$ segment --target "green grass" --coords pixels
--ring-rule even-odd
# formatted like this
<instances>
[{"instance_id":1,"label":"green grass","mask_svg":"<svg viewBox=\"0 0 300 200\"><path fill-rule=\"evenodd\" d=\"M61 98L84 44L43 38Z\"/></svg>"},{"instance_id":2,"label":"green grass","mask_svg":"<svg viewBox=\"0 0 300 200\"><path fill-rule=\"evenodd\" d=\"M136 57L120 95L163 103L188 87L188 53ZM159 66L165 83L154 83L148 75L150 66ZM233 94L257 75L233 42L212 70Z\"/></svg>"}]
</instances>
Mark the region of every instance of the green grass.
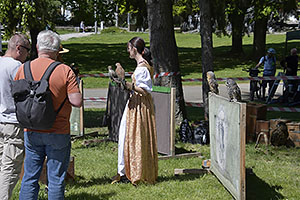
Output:
<instances>
[{"instance_id":1,"label":"green grass","mask_svg":"<svg viewBox=\"0 0 300 200\"><path fill-rule=\"evenodd\" d=\"M75 156L75 171L76 177L75 182L67 184L66 191L66 199L75 200L121 199L161 199L166 200L179 199L205 199L209 200L214 199L218 200L233 199L229 193L213 174L199 175L183 174L185 175L174 176L174 168L201 168L201 163L202 159L196 157L190 158L171 159L159 161L159 176L157 184L153 185L140 185L136 188L130 184L120 184L110 185L110 178L116 174L117 170L117 144L110 142L100 143L92 147L87 148L80 144L83 142L80 140L73 143L72 155ZM247 195L247 199L298 199L300 193L299 189L300 185L300 169L299 165L300 161L299 157L300 149L270 148L267 154L261 149L255 150L253 144L246 145L246 168L251 168L255 174L247 174L247 184L246 189ZM196 150L203 153L204 157L209 159L209 146L178 144L188 149ZM40 200L47 199L44 190L40 190ZM14 192L14 199L17 199L17 192L19 189L19 183ZM41 188L45 188L43 184Z\"/></svg>"},{"instance_id":2,"label":"green grass","mask_svg":"<svg viewBox=\"0 0 300 200\"><path fill-rule=\"evenodd\" d=\"M117 143L109 142L96 143L87 147L83 145L83 139L73 141L71 154L75 157L75 181L67 183L65 196L67 200L88 200L111 199L120 199L124 200L135 199L160 199L167 200L180 199L228 200L233 198L213 174L200 175L184 174L177 176L174 175L174 169L193 168L201 168L201 160L210 158L210 149L209 145L202 146L197 144L187 144L176 141L176 151L178 155L181 152L202 152L203 158L196 157L159 160L159 175L157 184L153 185L147 185L143 184L135 187L130 184L110 184L110 178L117 173ZM300 148L273 147L261 145L256 150L253 144L246 144L246 168L252 170L253 173L246 173L246 187L247 199L253 200L260 199L299 199L300 193ZM104 113L104 109L86 109L85 123L87 123L86 134L97 130L100 134L99 138L106 138L108 133L107 128L99 126L99 122ZM46 200L47 196L44 190L45 185L41 184L41 189L39 195L39 200ZM13 200L18 199L18 192L20 188L20 181L13 192ZM197 119L197 113L191 113L193 119Z\"/></svg>"},{"instance_id":3,"label":"green grass","mask_svg":"<svg viewBox=\"0 0 300 200\"><path fill-rule=\"evenodd\" d=\"M79 66L81 74L86 74L103 73L107 72L107 66L110 65L114 66L116 62L120 62L122 64L126 71L133 71L136 65L134 61L129 58L126 49L126 44L132 37L137 36L144 38L149 47L149 33L120 33L120 30L109 29L104 33L82 38L73 38L64 42L64 47L70 49L69 53L64 55L65 62L69 64L73 62ZM230 53L231 45L231 37L216 37L214 34L213 39L213 47L214 69L217 77L247 77L248 73L241 70L244 68L254 67L258 61L251 60L253 35L244 37L243 42L244 55L238 56ZM199 34L189 34L175 33L177 45L182 78L202 78L201 52L201 42ZM277 53L277 67L280 69L279 61L284 57L285 34L277 34L275 35L267 35L267 48L272 47L276 49ZM98 78L86 77L88 78L83 78L86 88L96 88L107 87L108 79L106 78ZM288 42L288 49L292 47L300 47L300 41ZM183 82L184 85L189 85L202 84L198 82Z\"/></svg>"},{"instance_id":4,"label":"green grass","mask_svg":"<svg viewBox=\"0 0 300 200\"><path fill-rule=\"evenodd\" d=\"M79 32L75 30L75 26L74 28L56 28L56 32L61 35L64 34L75 33Z\"/></svg>"},{"instance_id":5,"label":"green grass","mask_svg":"<svg viewBox=\"0 0 300 200\"><path fill-rule=\"evenodd\" d=\"M199 175L193 175L187 174L174 176L174 168L201 168L201 160L210 158L210 147L176 142L176 153L194 151L201 152L204 158L195 157L163 160L159 160L159 175L157 185L140 185L136 188L130 184L110 184L110 178L117 173L117 144L112 142L103 142L86 147L82 144L84 139L73 141L71 154L75 157L75 182L68 182L66 188L66 199L75 200L124 199L161 199L165 200L172 199L200 199L209 200L213 199L220 200L233 198L213 174ZM300 193L300 148L272 147L266 147L262 145L256 150L253 144L246 144L246 168L252 169L253 173L247 173L246 177L247 187L247 199L299 199ZM107 71L107 66L120 61L127 71L132 71L135 67L134 61L130 60L126 51L126 42L134 36L142 36L149 46L149 35L141 33L119 33L113 32L98 35L94 35L84 38L74 38L64 42L64 47L70 49L70 53L64 55L65 63L75 62L80 68L82 74L93 74ZM214 64L217 77L229 77L247 76L247 72L242 72L242 68L254 66L256 62L251 60L252 43L253 37L244 37L244 47L245 55L240 57L230 54L231 37L218 38L214 36ZM200 36L196 34L183 34L177 33L176 38L178 48L181 71L184 78L201 78L201 59ZM85 116L84 121L86 134L96 131L100 133L99 138L107 138L108 131L106 127L101 127L102 118L105 113L105 109L85 109ZM273 46L278 51L278 61L283 55L285 35L267 35L267 47ZM84 78L84 88L90 88L107 87L108 78ZM267 118L285 118L300 121L299 113L268 112ZM188 118L192 121L203 120L203 109L187 107ZM38 199L45 200L47 196L42 185ZM13 200L18 199L18 192L20 188L20 183L18 183L13 193ZM299 42L290 42L289 47L299 46ZM182 83L186 84L200 84L198 83ZM178 132L176 138L179 138Z\"/></svg>"}]
</instances>

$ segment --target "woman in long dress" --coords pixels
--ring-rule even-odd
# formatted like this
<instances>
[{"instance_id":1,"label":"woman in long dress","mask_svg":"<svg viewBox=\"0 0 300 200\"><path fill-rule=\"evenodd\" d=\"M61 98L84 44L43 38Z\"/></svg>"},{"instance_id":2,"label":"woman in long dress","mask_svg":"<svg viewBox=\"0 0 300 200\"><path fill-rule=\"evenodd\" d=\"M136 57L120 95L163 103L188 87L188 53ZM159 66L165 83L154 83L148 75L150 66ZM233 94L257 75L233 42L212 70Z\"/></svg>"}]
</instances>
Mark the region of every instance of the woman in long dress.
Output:
<instances>
[{"instance_id":1,"label":"woman in long dress","mask_svg":"<svg viewBox=\"0 0 300 200\"><path fill-rule=\"evenodd\" d=\"M122 82L126 89L130 90L130 97L126 105L121 121L119 131L118 156L118 175L114 177L113 183L127 178L131 183L135 185L141 182L153 184L155 183L158 175L158 157L157 152L156 129L154 111L154 106L151 94L152 88L153 69L151 65L151 58L150 51L145 47L145 43L143 39L138 37L134 37L127 43L127 50L131 59L135 59L137 63L137 66L132 76L132 83L124 81ZM116 73L124 79L125 72L120 63L117 63Z\"/></svg>"}]
</instances>

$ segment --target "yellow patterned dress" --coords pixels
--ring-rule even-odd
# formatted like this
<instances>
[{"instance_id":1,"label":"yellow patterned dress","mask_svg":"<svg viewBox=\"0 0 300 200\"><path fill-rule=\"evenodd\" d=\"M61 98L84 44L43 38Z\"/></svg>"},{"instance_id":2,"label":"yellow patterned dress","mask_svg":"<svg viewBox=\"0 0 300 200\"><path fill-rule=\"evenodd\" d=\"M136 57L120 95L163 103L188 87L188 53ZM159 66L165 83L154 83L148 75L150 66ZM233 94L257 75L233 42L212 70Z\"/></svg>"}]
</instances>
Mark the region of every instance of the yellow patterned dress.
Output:
<instances>
[{"instance_id":1,"label":"yellow patterned dress","mask_svg":"<svg viewBox=\"0 0 300 200\"><path fill-rule=\"evenodd\" d=\"M128 179L134 184L142 182L153 184L155 183L158 175L158 158L157 151L156 130L154 108L151 92L152 88L151 72L151 68L146 62L138 65L132 77L132 80L136 86L140 87L147 91L146 95L135 92L132 93L129 99L124 112L123 119L126 116L126 126L120 126L120 135L124 135L123 138L119 137L119 148L120 148L120 144L123 144L123 150L125 173ZM120 149L119 150L119 157L122 156L122 151L120 154ZM125 131L125 135L121 133ZM123 139L124 142L120 141Z\"/></svg>"}]
</instances>

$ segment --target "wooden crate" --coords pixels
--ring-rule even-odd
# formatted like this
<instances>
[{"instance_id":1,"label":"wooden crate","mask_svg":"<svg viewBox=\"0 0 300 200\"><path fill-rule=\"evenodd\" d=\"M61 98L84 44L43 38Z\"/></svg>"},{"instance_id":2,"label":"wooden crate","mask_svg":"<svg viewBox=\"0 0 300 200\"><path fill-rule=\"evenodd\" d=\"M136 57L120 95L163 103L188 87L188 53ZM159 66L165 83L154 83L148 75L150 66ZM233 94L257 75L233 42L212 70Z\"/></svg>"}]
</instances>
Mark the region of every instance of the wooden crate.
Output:
<instances>
[{"instance_id":1,"label":"wooden crate","mask_svg":"<svg viewBox=\"0 0 300 200\"><path fill-rule=\"evenodd\" d=\"M75 179L74 162L74 158L72 155L70 158L69 168L68 166L67 174L65 179L67 180L71 180L74 181ZM39 181L44 184L47 184L47 172L46 159L44 162L42 171L40 177ZM22 169L20 175L20 179L24 178L23 177L24 171L24 166L23 164Z\"/></svg>"},{"instance_id":2,"label":"wooden crate","mask_svg":"<svg viewBox=\"0 0 300 200\"><path fill-rule=\"evenodd\" d=\"M267 107L265 104L261 104L247 103L246 112L246 142L255 142L256 134L256 129L255 131L256 125L256 121L259 120L265 120L266 118L267 111Z\"/></svg>"},{"instance_id":3,"label":"wooden crate","mask_svg":"<svg viewBox=\"0 0 300 200\"><path fill-rule=\"evenodd\" d=\"M300 145L300 123L298 122L290 122L292 123L287 123L288 133L289 131L289 137L296 147L299 147Z\"/></svg>"},{"instance_id":4,"label":"wooden crate","mask_svg":"<svg viewBox=\"0 0 300 200\"><path fill-rule=\"evenodd\" d=\"M296 132L292 131L290 132L289 133L289 137L293 143L296 147L300 147L300 131L294 131Z\"/></svg>"},{"instance_id":5,"label":"wooden crate","mask_svg":"<svg viewBox=\"0 0 300 200\"><path fill-rule=\"evenodd\" d=\"M68 181L71 180L69 181L74 181L75 179L75 170L74 166L75 162L74 164L75 161L73 156L71 156L70 159L69 165L68 167L67 174L65 179Z\"/></svg>"},{"instance_id":6,"label":"wooden crate","mask_svg":"<svg viewBox=\"0 0 300 200\"><path fill-rule=\"evenodd\" d=\"M290 123L286 123L289 133L291 131L300 131L300 123L298 122L288 122Z\"/></svg>"},{"instance_id":7,"label":"wooden crate","mask_svg":"<svg viewBox=\"0 0 300 200\"><path fill-rule=\"evenodd\" d=\"M270 129L270 122L266 120L257 120L256 123L256 139L258 135L262 132L266 133L268 140L268 141L270 140L269 135L270 137L269 127ZM264 138L265 137L260 137L259 142L260 143L261 143L265 144L266 142Z\"/></svg>"}]
</instances>

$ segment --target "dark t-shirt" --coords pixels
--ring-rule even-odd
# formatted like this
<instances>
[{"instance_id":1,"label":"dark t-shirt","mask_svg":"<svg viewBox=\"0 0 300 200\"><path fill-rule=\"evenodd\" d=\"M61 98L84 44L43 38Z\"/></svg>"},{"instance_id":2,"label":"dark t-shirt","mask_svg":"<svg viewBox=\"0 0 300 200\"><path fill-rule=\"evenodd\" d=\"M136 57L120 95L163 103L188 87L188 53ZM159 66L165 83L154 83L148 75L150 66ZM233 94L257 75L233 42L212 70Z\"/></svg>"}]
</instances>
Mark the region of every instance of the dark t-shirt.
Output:
<instances>
[{"instance_id":1,"label":"dark t-shirt","mask_svg":"<svg viewBox=\"0 0 300 200\"><path fill-rule=\"evenodd\" d=\"M289 76L297 76L298 62L298 56L291 56L293 55L286 57L282 62L281 60L281 65L284 66L285 66L285 61L286 63L286 75Z\"/></svg>"}]
</instances>

